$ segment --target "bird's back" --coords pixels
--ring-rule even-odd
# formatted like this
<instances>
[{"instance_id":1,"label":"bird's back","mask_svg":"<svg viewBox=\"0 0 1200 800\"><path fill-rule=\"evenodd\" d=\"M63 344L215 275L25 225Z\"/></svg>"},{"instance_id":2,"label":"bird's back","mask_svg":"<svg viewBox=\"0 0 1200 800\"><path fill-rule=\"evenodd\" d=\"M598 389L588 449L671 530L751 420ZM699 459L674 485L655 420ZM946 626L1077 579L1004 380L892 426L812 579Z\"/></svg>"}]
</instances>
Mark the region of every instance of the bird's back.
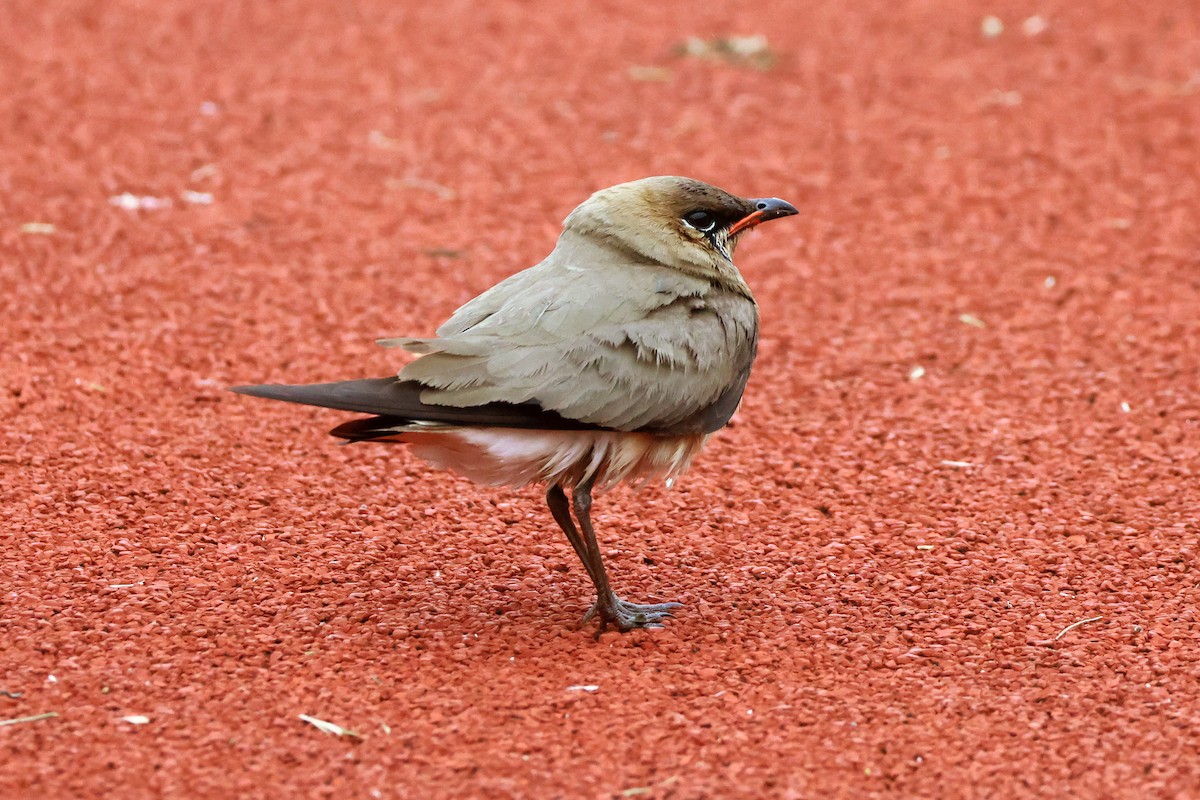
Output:
<instances>
[{"instance_id":1,"label":"bird's back","mask_svg":"<svg viewBox=\"0 0 1200 800\"><path fill-rule=\"evenodd\" d=\"M399 377L427 386L421 400L429 404L464 407L497 402L533 404L571 419L615 430L663 433L709 433L725 424L739 401L756 351L758 310L748 293L613 249L607 243L567 231L550 257L536 266L512 276L463 306L429 339L398 339L385 341L423 355L402 370Z\"/></svg>"}]
</instances>

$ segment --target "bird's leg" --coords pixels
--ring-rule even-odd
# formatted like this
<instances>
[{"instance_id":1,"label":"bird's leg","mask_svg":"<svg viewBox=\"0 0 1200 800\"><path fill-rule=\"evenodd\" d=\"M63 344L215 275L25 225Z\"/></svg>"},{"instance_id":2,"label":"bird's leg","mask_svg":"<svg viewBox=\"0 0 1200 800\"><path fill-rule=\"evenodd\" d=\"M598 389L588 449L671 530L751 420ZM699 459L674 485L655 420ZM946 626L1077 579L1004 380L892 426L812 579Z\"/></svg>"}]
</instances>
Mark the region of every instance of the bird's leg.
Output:
<instances>
[{"instance_id":1,"label":"bird's leg","mask_svg":"<svg viewBox=\"0 0 1200 800\"><path fill-rule=\"evenodd\" d=\"M585 544L571 516L569 501L565 493L560 485L556 484L547 488L546 501L553 517L565 534L594 584L596 580Z\"/></svg>"},{"instance_id":2,"label":"bird's leg","mask_svg":"<svg viewBox=\"0 0 1200 800\"><path fill-rule=\"evenodd\" d=\"M573 495L573 509L583 535L582 548L585 552L580 554L596 588L598 599L583 619L584 624L598 615L602 631L611 623L623 632L636 628L660 626L664 619L671 616L671 610L680 607L680 603L644 604L632 603L621 599L611 589L591 520L591 494L593 479L588 479L576 486Z\"/></svg>"}]
</instances>

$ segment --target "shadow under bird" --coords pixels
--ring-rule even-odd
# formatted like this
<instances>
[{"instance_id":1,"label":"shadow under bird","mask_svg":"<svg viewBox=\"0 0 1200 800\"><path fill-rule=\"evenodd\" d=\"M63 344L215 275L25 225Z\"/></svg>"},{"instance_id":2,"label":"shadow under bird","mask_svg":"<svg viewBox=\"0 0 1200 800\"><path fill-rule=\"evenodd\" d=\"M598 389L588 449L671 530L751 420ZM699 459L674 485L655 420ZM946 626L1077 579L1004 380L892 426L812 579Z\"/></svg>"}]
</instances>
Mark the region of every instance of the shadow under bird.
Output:
<instances>
[{"instance_id":1,"label":"shadow under bird","mask_svg":"<svg viewBox=\"0 0 1200 800\"><path fill-rule=\"evenodd\" d=\"M688 177L652 177L599 190L569 215L554 250L541 263L509 277L462 306L429 338L387 338L379 343L421 355L393 377L304 385L259 385L233 388L242 394L374 415L340 424L331 434L352 441L400 442L431 463L489 485L546 484L546 502L594 584L598 599L584 618L625 630L659 625L679 603L639 604L621 599L611 588L591 519L592 493L620 482L671 479L683 473L711 434L726 425L741 400L756 352L759 313L753 295L731 259L740 235L763 222L799 213L779 198L745 199Z\"/></svg>"}]
</instances>

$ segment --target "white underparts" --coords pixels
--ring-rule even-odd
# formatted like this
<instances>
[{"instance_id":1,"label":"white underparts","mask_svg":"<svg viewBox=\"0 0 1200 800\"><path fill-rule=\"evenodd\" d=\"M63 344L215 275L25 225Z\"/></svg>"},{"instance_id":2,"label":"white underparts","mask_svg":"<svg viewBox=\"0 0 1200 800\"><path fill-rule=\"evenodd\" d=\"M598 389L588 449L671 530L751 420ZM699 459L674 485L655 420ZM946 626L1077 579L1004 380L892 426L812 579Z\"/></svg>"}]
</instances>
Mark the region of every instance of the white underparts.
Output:
<instances>
[{"instance_id":1,"label":"white underparts","mask_svg":"<svg viewBox=\"0 0 1200 800\"><path fill-rule=\"evenodd\" d=\"M672 479L684 472L707 438L705 434L669 436L611 431L555 431L506 428L475 428L426 425L399 430L393 440L409 444L416 455L441 468L449 469L482 484L518 487L537 482L572 486L594 477L597 488L607 488L625 479L641 483L661 479Z\"/></svg>"}]
</instances>

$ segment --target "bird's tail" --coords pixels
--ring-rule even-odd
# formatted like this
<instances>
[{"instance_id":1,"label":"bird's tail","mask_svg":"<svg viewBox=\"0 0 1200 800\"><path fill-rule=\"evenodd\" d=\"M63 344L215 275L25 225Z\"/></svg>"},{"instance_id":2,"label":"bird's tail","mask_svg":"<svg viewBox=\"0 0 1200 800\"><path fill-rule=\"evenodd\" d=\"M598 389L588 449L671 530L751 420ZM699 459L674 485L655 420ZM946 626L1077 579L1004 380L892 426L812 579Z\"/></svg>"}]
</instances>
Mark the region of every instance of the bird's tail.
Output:
<instances>
[{"instance_id":1,"label":"bird's tail","mask_svg":"<svg viewBox=\"0 0 1200 800\"><path fill-rule=\"evenodd\" d=\"M498 402L462 407L424 403L420 397L425 387L416 382L389 377L303 385L270 384L232 387L230 391L251 396L347 411L376 415L370 418L351 421L338 426L330 433L350 441L403 441L402 434L442 427L495 427L552 430L586 430L598 427L565 418L533 403L517 404Z\"/></svg>"},{"instance_id":2,"label":"bird's tail","mask_svg":"<svg viewBox=\"0 0 1200 800\"><path fill-rule=\"evenodd\" d=\"M345 444L364 441L405 443L412 441L405 434L451 429L457 427L446 423L423 422L392 416L376 416L355 419L341 424L331 430L330 435L346 440Z\"/></svg>"}]
</instances>

